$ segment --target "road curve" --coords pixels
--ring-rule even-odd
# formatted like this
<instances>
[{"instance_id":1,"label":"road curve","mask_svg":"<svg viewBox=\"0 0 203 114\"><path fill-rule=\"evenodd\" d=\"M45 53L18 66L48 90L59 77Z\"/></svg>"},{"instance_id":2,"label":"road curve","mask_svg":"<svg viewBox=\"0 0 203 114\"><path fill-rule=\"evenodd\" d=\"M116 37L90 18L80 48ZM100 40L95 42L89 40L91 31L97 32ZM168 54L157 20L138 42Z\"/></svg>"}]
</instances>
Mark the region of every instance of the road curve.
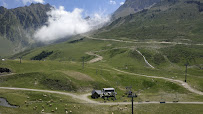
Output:
<instances>
[{"instance_id":1,"label":"road curve","mask_svg":"<svg viewBox=\"0 0 203 114\"><path fill-rule=\"evenodd\" d=\"M163 79L168 81L173 82L185 88L191 92L195 93L199 95L203 95L203 92L197 90L193 88L189 85L187 84L189 83L186 83L180 80L177 80L168 78L155 76L151 76L139 74L131 73L124 71L123 71L113 68L114 71L115 69L115 71L127 74L139 76L151 78L159 79Z\"/></svg>"},{"instance_id":2,"label":"road curve","mask_svg":"<svg viewBox=\"0 0 203 114\"><path fill-rule=\"evenodd\" d=\"M103 103L95 101L92 100L87 97L92 94L89 94L91 93L80 95L75 94L71 93L63 92L56 91L46 90L34 89L22 88L6 87L0 87L0 89L9 90L13 90L28 91L40 92L49 93L57 94L66 95L78 100L79 100L80 103L88 104L103 105L128 105L132 103L130 102L119 102ZM164 103L171 104L203 104L203 102L166 102ZM156 101L153 101L149 102L134 102L134 104L159 104L161 103Z\"/></svg>"},{"instance_id":3,"label":"road curve","mask_svg":"<svg viewBox=\"0 0 203 114\"><path fill-rule=\"evenodd\" d=\"M103 57L92 52L86 52L87 55L95 56L97 57L87 62L88 63L93 63L103 60Z\"/></svg>"}]
</instances>

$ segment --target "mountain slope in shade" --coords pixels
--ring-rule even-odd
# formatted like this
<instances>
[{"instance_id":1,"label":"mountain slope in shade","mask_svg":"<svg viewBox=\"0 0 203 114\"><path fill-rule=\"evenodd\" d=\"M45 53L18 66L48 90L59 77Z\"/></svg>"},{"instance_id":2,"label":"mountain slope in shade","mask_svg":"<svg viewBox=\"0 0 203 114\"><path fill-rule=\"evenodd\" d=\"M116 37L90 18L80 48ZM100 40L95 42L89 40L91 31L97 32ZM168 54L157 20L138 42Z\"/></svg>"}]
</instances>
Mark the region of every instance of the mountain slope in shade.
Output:
<instances>
[{"instance_id":1,"label":"mountain slope in shade","mask_svg":"<svg viewBox=\"0 0 203 114\"><path fill-rule=\"evenodd\" d=\"M33 34L35 30L43 25L44 25L48 18L47 14L45 13L51 9L51 6L48 4L45 5L41 4L32 4L29 6L21 7L13 9L7 9L1 6L0 9L0 40L3 42L0 42L0 49L1 47L0 54L3 55L8 55L12 53L15 53L21 50L26 47L30 46L35 41L31 39L32 32Z\"/></svg>"}]
</instances>

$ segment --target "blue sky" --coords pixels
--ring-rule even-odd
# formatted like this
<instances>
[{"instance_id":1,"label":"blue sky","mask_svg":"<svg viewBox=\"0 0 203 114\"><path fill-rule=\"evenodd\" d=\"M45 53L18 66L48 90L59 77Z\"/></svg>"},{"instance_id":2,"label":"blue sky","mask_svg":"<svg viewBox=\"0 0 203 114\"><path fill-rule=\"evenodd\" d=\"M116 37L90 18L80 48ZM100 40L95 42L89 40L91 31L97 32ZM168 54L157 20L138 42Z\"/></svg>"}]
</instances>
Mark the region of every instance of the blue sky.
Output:
<instances>
[{"instance_id":1,"label":"blue sky","mask_svg":"<svg viewBox=\"0 0 203 114\"><path fill-rule=\"evenodd\" d=\"M106 14L110 14L114 12L121 4L125 2L125 0L0 0L0 6L3 6L9 9L23 6L27 5L27 6L31 4L32 3L38 3L36 2L44 3L44 4L48 3L58 8L60 6L64 6L66 11L71 11L75 8L79 8L84 10L85 13L90 14L97 12L101 12Z\"/></svg>"}]
</instances>

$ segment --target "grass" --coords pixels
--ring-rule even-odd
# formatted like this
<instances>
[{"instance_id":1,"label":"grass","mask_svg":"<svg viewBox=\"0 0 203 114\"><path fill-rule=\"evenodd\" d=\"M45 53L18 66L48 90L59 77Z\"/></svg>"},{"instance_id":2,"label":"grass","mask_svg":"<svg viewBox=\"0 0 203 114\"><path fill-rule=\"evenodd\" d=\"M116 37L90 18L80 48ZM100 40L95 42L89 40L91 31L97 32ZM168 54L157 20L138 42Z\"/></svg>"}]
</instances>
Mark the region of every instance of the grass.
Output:
<instances>
[{"instance_id":1,"label":"grass","mask_svg":"<svg viewBox=\"0 0 203 114\"><path fill-rule=\"evenodd\" d=\"M131 105L120 105L104 106L100 105L88 104L79 103L78 101L71 98L67 96L55 94L50 94L35 92L22 91L0 90L1 93L0 96L5 98L11 103L20 106L19 108L12 108L0 107L0 112L4 114L5 113L14 114L16 113L27 114L28 112L32 114L41 113L41 112L44 106L45 113L53 113L52 110L53 110L58 114L65 113L65 110L72 111L72 113L78 114L82 113L87 114L92 114L96 113L101 114L105 113L106 114L110 114L113 112L117 114L130 113L131 113ZM159 113L164 113L168 114L173 113L186 113L184 114L191 113L195 113L199 114L203 112L202 108L202 105L197 105L177 104L144 104L142 105L135 105L134 108L134 112L137 113L150 113L154 114ZM37 110L33 110L34 106L35 108L37 106ZM52 106L48 105L52 104ZM56 112L56 108L57 106L57 110ZM46 95L46 97L43 96Z\"/></svg>"},{"instance_id":2,"label":"grass","mask_svg":"<svg viewBox=\"0 0 203 114\"><path fill-rule=\"evenodd\" d=\"M43 47L25 52L26 54L22 53L14 56L14 58L18 56L24 55L21 65L18 59L14 60L0 61L0 67L5 67L10 69L16 74L4 77L0 77L0 86L13 87L28 88L64 91L80 94L90 92L94 89L101 89L105 87L115 87L118 94L116 102L130 101L130 99L123 95L126 91L125 86L133 86L132 91L139 93L138 98L134 101L159 101L163 99L167 101L173 101L177 94L179 101L201 101L203 100L202 96L197 95L190 92L184 88L174 83L158 79L154 79L125 74L114 71L112 68L116 68L125 71L141 74L158 76L171 78L174 77L175 79L184 80L184 67L177 63L171 63L167 56L162 51L163 48L173 49L172 46L159 45L158 49L152 45L150 48L145 48L146 45L135 45L141 52L151 64L155 65L155 70L148 67L144 61L142 56L134 50L126 48L121 48L113 49L116 47L120 47L133 46L133 44L129 45L125 43L118 43L110 41L99 41L86 39L75 43L67 44L67 42L61 44L51 45L47 47ZM191 105L177 105L181 108L177 111L176 104L156 105L139 105L140 109L134 108L139 113L147 113L144 111L147 106L149 111L156 113L162 112L163 109L168 112L181 111L186 107L188 112L192 112L192 109L198 108L200 105L192 105L192 108L187 108ZM79 104L82 107L80 111L73 108L69 108L76 113L86 112L89 113L99 113L105 109L105 113L109 113L113 112L118 113L130 113L130 109L120 112L117 107L101 106L87 105L81 104L75 101L68 107L72 107ZM202 91L202 76L201 78L202 71L197 67L190 66L188 69L188 83L197 89ZM33 102L30 108L22 107L18 109L10 109L1 107L3 111L0 112L24 113L29 112L38 113L42 110L40 109L34 112L33 107L37 106L46 105L46 102L40 103ZM87 56L84 52L93 51L97 51L100 50L106 50L96 53L104 57L104 60L96 63L90 64L85 63L85 67L83 70L81 58L86 55L85 62L95 57L93 56ZM44 93L32 92L24 95L17 92L13 93L24 97L20 97L19 101L22 105L29 95L31 100L40 99L47 100L40 97ZM44 59L46 61L34 61L29 59L41 53L44 50L53 51L53 54ZM53 107L57 106L60 111L54 113L64 113L64 107L65 103L56 102ZM158 64L154 60L158 53L164 57L165 61ZM10 100L7 93L2 92L2 96L6 97L12 104L19 104L18 101ZM49 94L55 99L60 99L54 94ZM75 56L73 57L77 59L63 59ZM105 101L102 99L97 99L97 101L101 102ZM46 112L53 110L51 106ZM66 102L72 102L71 97L66 99L71 99ZM64 96L58 95L65 100ZM153 109L152 106L155 106L157 110ZM166 107L173 108L171 111ZM99 45L96 48L95 45ZM89 80L86 80L87 76ZM111 100L106 102L112 102ZM201 113L201 110L197 111Z\"/></svg>"},{"instance_id":3,"label":"grass","mask_svg":"<svg viewBox=\"0 0 203 114\"><path fill-rule=\"evenodd\" d=\"M178 101L203 101L203 97L199 95L190 92L181 86L174 83L159 79L154 79L138 76L142 74L152 76L157 76L177 79L180 80L185 80L185 62L189 62L188 71L188 78L187 82L194 88L203 92L202 66L203 62L202 46L192 45L202 41L201 24L202 26L202 15L200 15L195 4L178 3L174 5L166 3L161 4L156 4L151 10L144 10L139 13L127 16L118 20L107 28L107 32L96 34L93 36L100 38L112 38L131 41L136 40L140 43L128 43L108 41L92 40L85 38L81 36L77 36L79 40L72 39L66 42L46 46L21 52L9 58L12 60L0 61L0 67L5 67L11 69L15 74L3 77L0 76L0 86L38 89L62 91L80 94L90 92L94 89L100 89L108 87L114 87L118 93L116 101L105 101L108 102L127 102L131 100L124 94L127 86L132 86L132 91L137 93L138 97L134 101L159 101L164 99L166 101L174 101L177 95ZM49 113L57 107L59 109L54 113L65 113L66 106L69 112L71 110L75 113L85 113L89 114L98 113L131 113L130 106L126 109L122 110L125 106L98 106L94 104L84 104L67 96L54 94L50 94L38 92L19 91L11 90L0 90L0 97L4 97L12 104L20 105L20 108L14 109L10 108L0 107L0 113L41 113L42 105L45 106L45 112ZM135 105L134 110L138 113L203 113L202 105L168 104L148 104L146 105ZM91 64L87 64L86 62L96 57L88 55L85 52L96 51L95 53L102 56L104 60ZM190 45L161 44L153 43L155 41L178 42L192 44ZM145 62L143 58L135 49L139 50L146 58L149 63L153 65L155 69L150 68ZM137 74L139 75L129 75L113 70L113 68ZM114 28L114 26L124 20L124 25ZM84 69L82 68L83 56L85 60L85 65ZM22 63L20 65L18 58L23 57ZM40 61L34 60L30 60L35 57L40 58ZM104 102L102 98L95 101ZM48 107L53 98L52 106ZM36 110L32 109L37 106ZM127 47L132 47L133 45L134 49ZM60 99L64 100L61 103ZM27 108L27 102L29 105Z\"/></svg>"},{"instance_id":4,"label":"grass","mask_svg":"<svg viewBox=\"0 0 203 114\"><path fill-rule=\"evenodd\" d=\"M191 43L197 43L202 42L202 33L201 29L202 21L201 21L203 17L202 16L200 11L199 13L198 5L196 4L192 4L184 3L184 0L180 0L174 4L166 1L162 1L162 2L155 5L150 9L141 11L137 13L129 15L125 17L120 18L114 21L113 23L99 31L98 34L95 34L94 37L103 38L109 38L120 39L124 37L128 39L143 41L153 40L158 41L166 41L183 42L183 40L183 39L187 39L189 41L184 41L184 42Z\"/></svg>"},{"instance_id":5,"label":"grass","mask_svg":"<svg viewBox=\"0 0 203 114\"><path fill-rule=\"evenodd\" d=\"M0 82L1 80L0 86L9 87L31 88L36 89L44 89L62 91L75 92L79 93L83 93L87 91L89 92L94 89L101 89L105 87L114 87L118 93L117 97L120 99L117 101L123 101L129 98L122 97L125 92L126 92L125 87L128 86L132 86L134 91L138 91L142 90L142 96L146 96L149 94L152 96L149 98L159 101L160 97L153 97L158 95L159 96L163 94L183 94L187 95L180 100L189 100L190 92L180 86L173 83L158 79L153 79L136 76L128 75L120 73L113 71L107 71L102 67L97 70L92 68L91 65L86 65L84 70L82 69L80 64L67 62L49 61L27 61L25 59L21 65L18 61L6 61L9 67L17 73L13 75L4 77L0 77ZM63 73L65 71L74 71L80 74L81 78L86 78L88 77L92 80L82 80L72 77L74 76L73 72L69 72ZM198 101L199 99L194 96L190 99L195 99ZM172 97L165 98L171 101ZM35 69L30 69L30 67L37 68ZM145 99L147 98L142 98Z\"/></svg>"}]
</instances>

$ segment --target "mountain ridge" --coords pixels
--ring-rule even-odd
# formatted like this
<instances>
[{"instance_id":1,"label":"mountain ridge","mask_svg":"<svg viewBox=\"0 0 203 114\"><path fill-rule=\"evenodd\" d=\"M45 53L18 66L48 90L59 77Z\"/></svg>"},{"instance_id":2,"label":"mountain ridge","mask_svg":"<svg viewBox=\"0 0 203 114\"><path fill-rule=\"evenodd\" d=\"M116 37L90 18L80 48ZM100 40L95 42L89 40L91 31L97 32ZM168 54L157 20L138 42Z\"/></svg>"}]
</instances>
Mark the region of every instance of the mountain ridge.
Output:
<instances>
[{"instance_id":1,"label":"mountain ridge","mask_svg":"<svg viewBox=\"0 0 203 114\"><path fill-rule=\"evenodd\" d=\"M124 17L128 15L133 14L140 11L141 10L146 9L144 8L148 8L157 3L161 1L162 0L126 0L124 4L117 9L114 13L112 17L113 19L117 19L121 17Z\"/></svg>"},{"instance_id":2,"label":"mountain ridge","mask_svg":"<svg viewBox=\"0 0 203 114\"><path fill-rule=\"evenodd\" d=\"M7 9L2 6L0 8L0 39L2 40L6 40L13 45L12 47L8 45L8 47L4 47L3 45L0 46L1 50L4 50L6 51L4 53L1 51L0 52L3 55L7 55L18 52L22 50L24 50L25 47L28 47L34 43L32 42L36 42L31 37L35 30L40 27L44 25L47 22L48 18L46 12L51 10L51 6L48 4L45 5L41 4L37 3L39 4L31 4L30 6L20 7L12 9ZM7 50L7 48L12 48L11 50Z\"/></svg>"},{"instance_id":3,"label":"mountain ridge","mask_svg":"<svg viewBox=\"0 0 203 114\"><path fill-rule=\"evenodd\" d=\"M202 10L202 1L196 2L188 0L173 1L169 0L165 0L159 3L158 3L151 8L149 9L144 9L141 11L134 14L131 14L125 17L121 17L112 22L109 26L105 27L99 31L93 36L95 37L110 38L124 38L138 40L148 40L153 39L163 41L175 41L177 42L181 40L186 39L190 42L202 42L202 29L201 29L203 24L201 20L203 19Z\"/></svg>"}]
</instances>

